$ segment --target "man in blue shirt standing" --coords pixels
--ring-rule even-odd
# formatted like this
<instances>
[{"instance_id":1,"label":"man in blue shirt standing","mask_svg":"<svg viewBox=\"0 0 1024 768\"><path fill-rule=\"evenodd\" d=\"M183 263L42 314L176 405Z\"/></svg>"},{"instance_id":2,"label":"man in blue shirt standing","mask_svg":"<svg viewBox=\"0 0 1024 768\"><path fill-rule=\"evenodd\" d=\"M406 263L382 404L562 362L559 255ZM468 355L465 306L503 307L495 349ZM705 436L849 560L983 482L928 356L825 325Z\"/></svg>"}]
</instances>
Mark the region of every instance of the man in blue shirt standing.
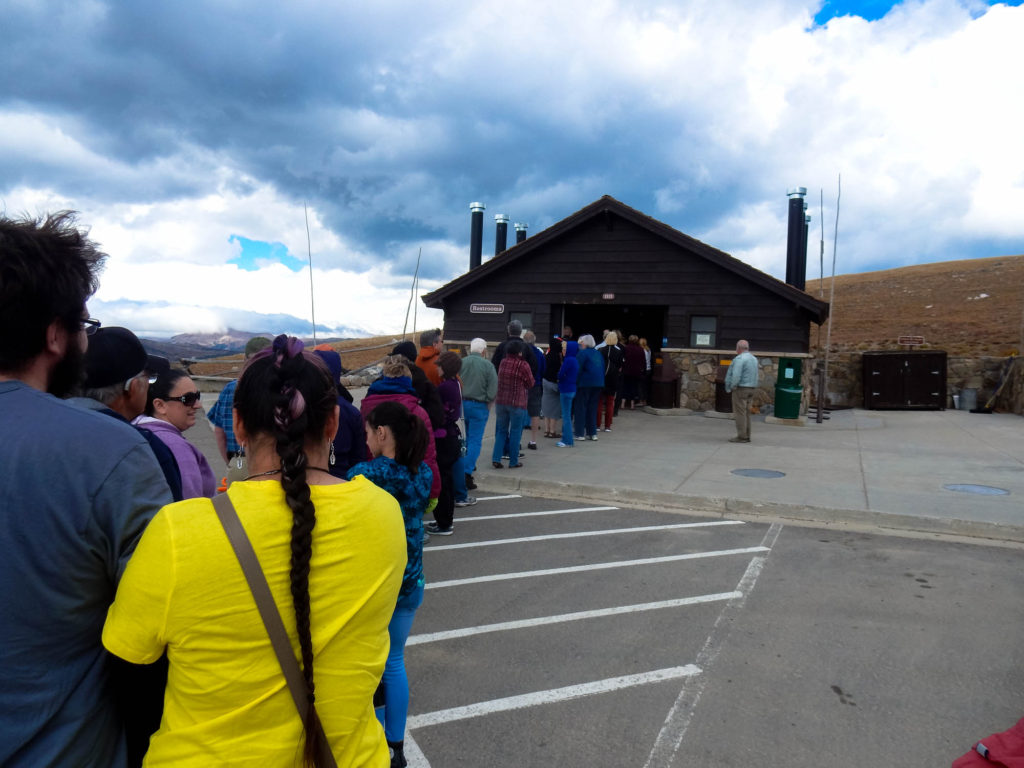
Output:
<instances>
[{"instance_id":1,"label":"man in blue shirt standing","mask_svg":"<svg viewBox=\"0 0 1024 768\"><path fill-rule=\"evenodd\" d=\"M725 381L725 390L732 393L732 403L737 435L729 442L740 443L750 443L750 412L754 394L759 381L757 358L749 352L749 343L745 340L739 340L736 347L737 354L729 367Z\"/></svg>"},{"instance_id":2,"label":"man in blue shirt standing","mask_svg":"<svg viewBox=\"0 0 1024 768\"><path fill-rule=\"evenodd\" d=\"M64 211L41 220L12 220L0 214L0 468L0 670L0 764L8 768L55 766L122 768L126 763L124 728L113 697L113 658L101 646L101 631L120 576L147 522L170 499L170 492L149 444L131 425L62 400L80 382L89 335L100 323L88 317L85 303L98 286L98 273L106 257L75 225L73 214Z\"/></svg>"}]
</instances>

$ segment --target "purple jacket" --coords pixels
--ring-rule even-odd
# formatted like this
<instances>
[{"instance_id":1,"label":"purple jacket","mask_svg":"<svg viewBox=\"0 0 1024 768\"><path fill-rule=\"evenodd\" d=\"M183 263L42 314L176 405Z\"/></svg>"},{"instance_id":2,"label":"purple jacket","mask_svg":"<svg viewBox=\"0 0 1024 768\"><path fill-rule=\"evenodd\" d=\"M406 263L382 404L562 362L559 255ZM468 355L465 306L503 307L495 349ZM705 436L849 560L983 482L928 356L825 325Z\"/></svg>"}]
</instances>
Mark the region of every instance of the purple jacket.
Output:
<instances>
[{"instance_id":1,"label":"purple jacket","mask_svg":"<svg viewBox=\"0 0 1024 768\"><path fill-rule=\"evenodd\" d=\"M132 423L141 428L150 431L170 449L177 463L181 476L183 499L203 497L212 498L216 493L217 481L212 469L202 452L188 441L177 427L165 421L145 416L141 416Z\"/></svg>"}]
</instances>

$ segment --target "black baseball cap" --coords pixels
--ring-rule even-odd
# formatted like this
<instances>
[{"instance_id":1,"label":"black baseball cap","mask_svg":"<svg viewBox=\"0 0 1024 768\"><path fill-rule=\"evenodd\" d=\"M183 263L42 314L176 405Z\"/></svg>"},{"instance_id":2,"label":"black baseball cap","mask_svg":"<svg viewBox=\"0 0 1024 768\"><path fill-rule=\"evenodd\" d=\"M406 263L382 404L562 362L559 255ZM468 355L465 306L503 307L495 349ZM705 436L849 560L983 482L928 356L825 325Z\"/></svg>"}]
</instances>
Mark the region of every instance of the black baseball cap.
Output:
<instances>
[{"instance_id":1,"label":"black baseball cap","mask_svg":"<svg viewBox=\"0 0 1024 768\"><path fill-rule=\"evenodd\" d=\"M96 389L127 381L145 371L155 375L170 369L169 359L163 357L149 355L137 337L130 330L120 327L101 327L89 339L85 360L86 377L84 385L86 389Z\"/></svg>"}]
</instances>

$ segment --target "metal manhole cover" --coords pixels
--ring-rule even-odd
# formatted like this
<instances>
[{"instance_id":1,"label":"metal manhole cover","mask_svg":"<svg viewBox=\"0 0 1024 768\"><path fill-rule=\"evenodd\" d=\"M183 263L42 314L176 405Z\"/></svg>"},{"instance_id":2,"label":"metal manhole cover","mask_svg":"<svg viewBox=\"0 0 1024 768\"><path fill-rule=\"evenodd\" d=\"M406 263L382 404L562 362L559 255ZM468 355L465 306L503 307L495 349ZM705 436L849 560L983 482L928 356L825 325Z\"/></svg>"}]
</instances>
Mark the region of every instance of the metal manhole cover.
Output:
<instances>
[{"instance_id":1,"label":"metal manhole cover","mask_svg":"<svg viewBox=\"0 0 1024 768\"><path fill-rule=\"evenodd\" d=\"M733 474L747 477L762 478L777 478L784 477L786 473L778 471L763 469L750 468L748 469L735 469L730 472Z\"/></svg>"},{"instance_id":2,"label":"metal manhole cover","mask_svg":"<svg viewBox=\"0 0 1024 768\"><path fill-rule=\"evenodd\" d=\"M982 495L1009 495L1009 491L1004 489L988 486L972 484L947 484L942 487L947 490L964 493L968 493Z\"/></svg>"}]
</instances>

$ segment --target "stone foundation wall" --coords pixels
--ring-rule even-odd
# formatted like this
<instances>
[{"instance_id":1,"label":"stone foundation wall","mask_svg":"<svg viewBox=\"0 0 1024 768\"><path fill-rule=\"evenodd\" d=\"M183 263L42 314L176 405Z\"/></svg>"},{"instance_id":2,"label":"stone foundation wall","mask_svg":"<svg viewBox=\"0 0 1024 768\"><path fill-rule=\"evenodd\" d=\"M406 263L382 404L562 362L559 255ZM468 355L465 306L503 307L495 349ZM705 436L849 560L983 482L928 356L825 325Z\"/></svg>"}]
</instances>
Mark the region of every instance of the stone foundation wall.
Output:
<instances>
[{"instance_id":1,"label":"stone foundation wall","mask_svg":"<svg viewBox=\"0 0 1024 768\"><path fill-rule=\"evenodd\" d=\"M716 352L666 351L662 355L671 359L679 376L680 396L680 406L695 411L715 411L717 369L721 360L731 360L735 352ZM753 406L762 411L765 405L773 404L775 397L775 385L778 375L780 357L800 357L796 355L774 355L755 352L759 365L759 386L754 395ZM804 390L801 406L801 414L807 409L811 367L815 361L803 357L802 385Z\"/></svg>"},{"instance_id":2,"label":"stone foundation wall","mask_svg":"<svg viewBox=\"0 0 1024 768\"><path fill-rule=\"evenodd\" d=\"M983 407L996 391L1006 366L1010 365L1006 383L993 404L994 409L1024 415L1024 358L986 357L949 356L947 360L947 392L950 397L947 407L952 407L951 396L966 388L977 389L977 406ZM665 351L664 356L671 359L679 376L680 406L696 411L715 410L716 372L721 360L731 359L734 353L681 351ZM845 407L863 407L862 370L862 351L840 350L829 361L827 389L827 405ZM780 357L799 357L794 355L776 355L755 353L760 365L760 384L754 396L754 406L763 411L765 405L773 405ZM823 361L812 358L803 358L801 415L818 399L815 367Z\"/></svg>"},{"instance_id":3,"label":"stone foundation wall","mask_svg":"<svg viewBox=\"0 0 1024 768\"><path fill-rule=\"evenodd\" d=\"M947 361L947 394L950 398L965 388L977 389L977 403L979 407L985 405L997 389L1008 359L1004 357L980 356L976 357L948 356ZM827 404L832 406L863 407L862 369L862 351L838 350L829 360L827 391ZM1024 359L1014 358L1007 382L993 406L997 409L1024 415ZM805 393L810 392L810 402L817 402L816 382L812 382L810 391L805 380ZM812 369L818 361L810 361ZM946 404L952 408L952 401Z\"/></svg>"}]
</instances>

